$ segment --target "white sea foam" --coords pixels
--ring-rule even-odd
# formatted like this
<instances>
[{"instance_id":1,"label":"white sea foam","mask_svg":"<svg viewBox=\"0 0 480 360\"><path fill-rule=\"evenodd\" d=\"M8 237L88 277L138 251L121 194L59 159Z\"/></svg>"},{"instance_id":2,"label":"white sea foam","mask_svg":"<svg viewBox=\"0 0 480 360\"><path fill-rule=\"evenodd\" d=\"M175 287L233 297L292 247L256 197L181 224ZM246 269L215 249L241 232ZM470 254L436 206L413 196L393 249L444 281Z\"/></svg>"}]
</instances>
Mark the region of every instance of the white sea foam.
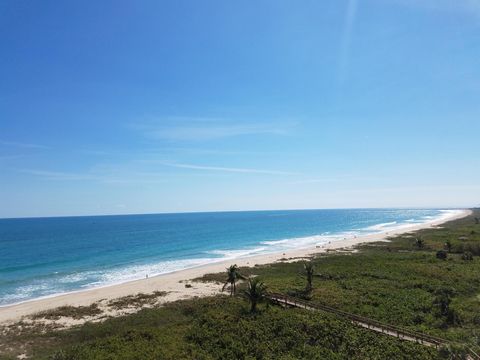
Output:
<instances>
[{"instance_id":1,"label":"white sea foam","mask_svg":"<svg viewBox=\"0 0 480 360\"><path fill-rule=\"evenodd\" d=\"M33 298L46 298L57 295L74 292L73 289L86 289L113 285L141 279L147 276L154 276L169 273L210 263L223 260L222 258L197 258L195 259L172 260L149 264L133 265L120 268L115 268L103 270L79 272L62 276L59 278L53 278L35 281L35 283L17 287L14 293L4 295L1 299L1 304L11 304L23 302Z\"/></svg>"},{"instance_id":2,"label":"white sea foam","mask_svg":"<svg viewBox=\"0 0 480 360\"><path fill-rule=\"evenodd\" d=\"M173 272L185 269L204 265L218 260L214 258L196 258L194 259L171 260L150 264L134 265L112 270L99 274L99 284L109 284L118 283L145 278L147 276L154 276Z\"/></svg>"},{"instance_id":3,"label":"white sea foam","mask_svg":"<svg viewBox=\"0 0 480 360\"><path fill-rule=\"evenodd\" d=\"M386 229L392 228L396 226L398 223L395 221L391 222L382 223L370 226L366 228L365 229L365 230L382 231Z\"/></svg>"},{"instance_id":4,"label":"white sea foam","mask_svg":"<svg viewBox=\"0 0 480 360\"><path fill-rule=\"evenodd\" d=\"M463 213L465 211L463 210L454 209L450 209L448 210L440 210L440 211L442 214L440 218L442 219L447 218L453 216L457 216Z\"/></svg>"},{"instance_id":5,"label":"white sea foam","mask_svg":"<svg viewBox=\"0 0 480 360\"><path fill-rule=\"evenodd\" d=\"M221 260L226 260L249 256L260 253L265 252L266 248L267 247L257 247L253 248L249 248L232 250L218 250L208 251L207 253L220 256Z\"/></svg>"},{"instance_id":6,"label":"white sea foam","mask_svg":"<svg viewBox=\"0 0 480 360\"><path fill-rule=\"evenodd\" d=\"M86 272L81 272L70 274L63 276L57 280L55 280L59 283L69 283L80 282L84 281L89 277L95 274L94 272L88 271L84 271Z\"/></svg>"},{"instance_id":7,"label":"white sea foam","mask_svg":"<svg viewBox=\"0 0 480 360\"><path fill-rule=\"evenodd\" d=\"M51 288L49 281L39 281L34 284L26 285L27 286L18 287L14 293L8 293L2 297L2 303L8 304L11 303L16 303L33 297L31 296L40 292L44 294L49 292L52 294L59 292Z\"/></svg>"},{"instance_id":8,"label":"white sea foam","mask_svg":"<svg viewBox=\"0 0 480 360\"><path fill-rule=\"evenodd\" d=\"M261 244L268 245L276 245L288 243L289 240L288 239L284 239L282 240L266 241L261 242Z\"/></svg>"}]
</instances>

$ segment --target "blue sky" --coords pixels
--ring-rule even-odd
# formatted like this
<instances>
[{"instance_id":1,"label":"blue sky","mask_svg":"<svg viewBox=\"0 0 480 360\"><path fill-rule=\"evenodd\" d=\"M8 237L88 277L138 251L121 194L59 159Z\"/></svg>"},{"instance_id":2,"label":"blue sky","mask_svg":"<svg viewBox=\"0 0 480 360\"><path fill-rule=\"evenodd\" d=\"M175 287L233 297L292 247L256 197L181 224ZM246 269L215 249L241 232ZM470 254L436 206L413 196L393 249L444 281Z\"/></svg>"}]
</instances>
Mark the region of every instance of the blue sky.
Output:
<instances>
[{"instance_id":1,"label":"blue sky","mask_svg":"<svg viewBox=\"0 0 480 360\"><path fill-rule=\"evenodd\" d=\"M92 2L7 0L0 2L0 217L300 208L377 207L452 207L471 206L480 204L480 130L480 0L425 0L223 1L96 1Z\"/></svg>"}]
</instances>

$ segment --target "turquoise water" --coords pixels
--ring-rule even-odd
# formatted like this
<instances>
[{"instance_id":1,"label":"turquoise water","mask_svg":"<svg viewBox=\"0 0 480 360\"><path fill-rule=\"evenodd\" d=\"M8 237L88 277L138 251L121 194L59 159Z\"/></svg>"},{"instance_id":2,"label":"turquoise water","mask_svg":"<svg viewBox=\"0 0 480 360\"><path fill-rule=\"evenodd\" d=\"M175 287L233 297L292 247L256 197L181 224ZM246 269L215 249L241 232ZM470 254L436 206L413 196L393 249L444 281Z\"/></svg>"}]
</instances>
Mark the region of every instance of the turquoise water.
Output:
<instances>
[{"instance_id":1,"label":"turquoise water","mask_svg":"<svg viewBox=\"0 0 480 360\"><path fill-rule=\"evenodd\" d=\"M454 210L354 209L348 210L315 210L232 212L111 216L14 219L0 219L0 306L41 297L133 280L170 272L213 262L271 252L279 252L289 249L307 247L352 236L384 231L449 215Z\"/></svg>"}]
</instances>

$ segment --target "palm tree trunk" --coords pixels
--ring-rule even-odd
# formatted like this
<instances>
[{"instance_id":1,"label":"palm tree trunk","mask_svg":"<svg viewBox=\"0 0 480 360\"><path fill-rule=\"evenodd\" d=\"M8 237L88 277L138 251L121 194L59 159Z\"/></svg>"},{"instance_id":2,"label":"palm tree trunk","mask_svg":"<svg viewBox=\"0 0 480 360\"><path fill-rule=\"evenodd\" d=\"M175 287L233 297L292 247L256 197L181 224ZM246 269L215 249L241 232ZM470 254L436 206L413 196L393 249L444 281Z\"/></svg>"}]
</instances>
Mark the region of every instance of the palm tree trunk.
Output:
<instances>
[{"instance_id":1,"label":"palm tree trunk","mask_svg":"<svg viewBox=\"0 0 480 360\"><path fill-rule=\"evenodd\" d=\"M306 291L308 292L312 290L313 289L312 280L313 280L311 275L309 273L307 276L307 284Z\"/></svg>"}]
</instances>

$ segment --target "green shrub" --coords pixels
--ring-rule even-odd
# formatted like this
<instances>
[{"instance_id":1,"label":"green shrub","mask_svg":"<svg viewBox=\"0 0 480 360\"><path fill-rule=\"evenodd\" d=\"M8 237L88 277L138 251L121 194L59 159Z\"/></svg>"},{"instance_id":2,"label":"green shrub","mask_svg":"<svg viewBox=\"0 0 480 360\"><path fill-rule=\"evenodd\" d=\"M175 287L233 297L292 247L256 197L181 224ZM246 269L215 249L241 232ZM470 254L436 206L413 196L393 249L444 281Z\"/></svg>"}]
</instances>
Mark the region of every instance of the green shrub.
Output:
<instances>
[{"instance_id":1,"label":"green shrub","mask_svg":"<svg viewBox=\"0 0 480 360\"><path fill-rule=\"evenodd\" d=\"M446 260L448 256L448 253L446 251L442 250L438 251L437 250L436 257L437 259Z\"/></svg>"}]
</instances>

